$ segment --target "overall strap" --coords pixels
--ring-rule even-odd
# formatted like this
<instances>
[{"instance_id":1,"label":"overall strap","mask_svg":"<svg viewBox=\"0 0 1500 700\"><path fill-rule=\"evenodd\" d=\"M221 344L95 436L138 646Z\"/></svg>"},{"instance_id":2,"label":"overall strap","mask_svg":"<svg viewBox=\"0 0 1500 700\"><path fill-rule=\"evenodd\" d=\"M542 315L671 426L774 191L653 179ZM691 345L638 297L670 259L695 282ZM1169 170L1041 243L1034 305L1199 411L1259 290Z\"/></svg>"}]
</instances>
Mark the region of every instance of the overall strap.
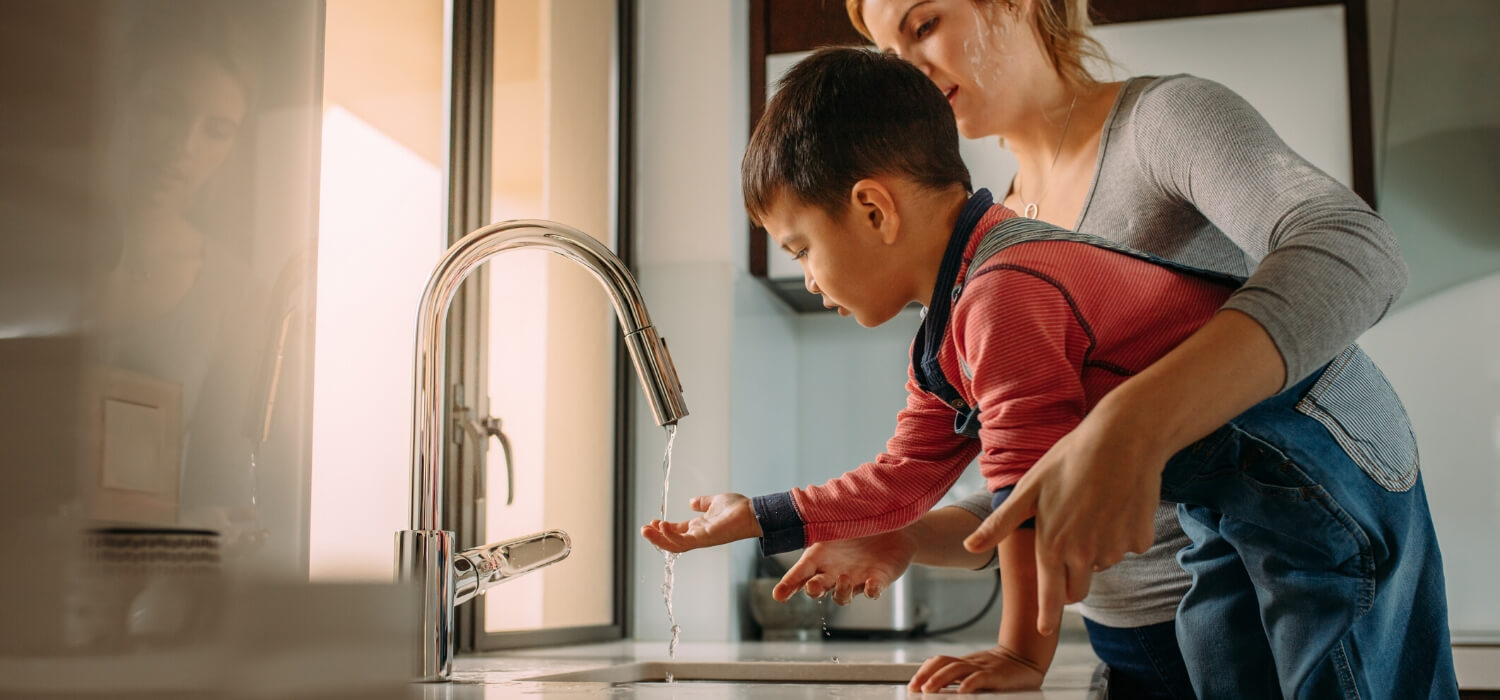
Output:
<instances>
[{"instance_id":1,"label":"overall strap","mask_svg":"<svg viewBox=\"0 0 1500 700\"><path fill-rule=\"evenodd\" d=\"M951 291L949 308L956 305L966 284L978 273L988 259L1010 246L1033 241L1071 241L1100 247L1220 283L1226 283L1236 287L1242 285L1245 278L1177 263L1099 236L1072 231L1042 221L1016 216L1001 221L983 233L963 280L955 282ZM971 437L977 437L980 424L978 406L967 406L961 401L950 403L956 411L954 432ZM960 368L971 380L974 372L960 360ZM944 388L956 396L956 391L944 384ZM950 397L945 394L938 394L946 400Z\"/></svg>"},{"instance_id":2,"label":"overall strap","mask_svg":"<svg viewBox=\"0 0 1500 700\"><path fill-rule=\"evenodd\" d=\"M957 291L962 285L957 279L969 241L981 232L976 227L994 204L989 190L980 189L971 196L962 209L951 234L940 266L932 297L916 334L911 351L913 374L920 387L957 411L967 411L969 407L960 394L947 380L943 373L939 359L943 337L947 330L953 305L957 300Z\"/></svg>"},{"instance_id":3,"label":"overall strap","mask_svg":"<svg viewBox=\"0 0 1500 700\"><path fill-rule=\"evenodd\" d=\"M1135 249L1118 242L1098 236L1069 230L1041 221L1018 216L1003 220L985 232L968 267L965 282L972 278L980 269L983 263L997 253L1013 245L1035 241L1063 240L1083 243L1111 250L1152 263L1221 283L1227 283L1237 287L1246 280L1242 277L1186 265ZM961 285L953 291L955 300L961 291Z\"/></svg>"}]
</instances>

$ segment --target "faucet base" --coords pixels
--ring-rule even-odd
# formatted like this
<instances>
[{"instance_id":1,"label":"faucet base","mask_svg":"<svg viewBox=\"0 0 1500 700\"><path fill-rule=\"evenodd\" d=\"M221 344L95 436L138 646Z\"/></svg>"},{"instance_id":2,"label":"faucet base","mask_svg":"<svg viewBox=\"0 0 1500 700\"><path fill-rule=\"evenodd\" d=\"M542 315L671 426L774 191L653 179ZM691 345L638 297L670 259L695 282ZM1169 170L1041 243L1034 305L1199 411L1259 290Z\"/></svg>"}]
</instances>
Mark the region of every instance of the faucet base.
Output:
<instances>
[{"instance_id":1,"label":"faucet base","mask_svg":"<svg viewBox=\"0 0 1500 700\"><path fill-rule=\"evenodd\" d=\"M406 530L396 532L396 575L398 580L420 582L421 600L421 657L414 671L414 680L426 682L445 682L450 680L455 646L454 623L455 589L453 575L454 549L454 532L439 530Z\"/></svg>"}]
</instances>

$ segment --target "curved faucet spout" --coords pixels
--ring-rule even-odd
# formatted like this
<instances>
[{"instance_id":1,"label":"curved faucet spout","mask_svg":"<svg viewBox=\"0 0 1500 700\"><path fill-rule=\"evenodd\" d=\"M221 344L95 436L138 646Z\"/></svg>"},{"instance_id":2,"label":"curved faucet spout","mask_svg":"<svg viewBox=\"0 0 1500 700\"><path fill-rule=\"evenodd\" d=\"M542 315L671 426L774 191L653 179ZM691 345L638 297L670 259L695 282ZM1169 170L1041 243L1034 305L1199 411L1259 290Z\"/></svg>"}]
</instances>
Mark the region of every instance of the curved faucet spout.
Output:
<instances>
[{"instance_id":1,"label":"curved faucet spout","mask_svg":"<svg viewBox=\"0 0 1500 700\"><path fill-rule=\"evenodd\" d=\"M469 233L448 250L429 279L419 306L414 379L410 530L397 532L396 573L398 580L420 582L422 655L415 670L415 678L430 681L448 681L454 647L453 612L461 593L465 599L502 580L559 561L570 549L566 534L551 532L473 549L457 555L462 564L456 566L452 532L442 530L442 451L440 421L445 405L444 349L445 321L452 298L467 275L490 258L513 249L534 248L554 252L583 266L607 291L618 316L631 358L659 425L673 424L688 414L679 381L665 343L656 333L636 284L625 265L606 247L581 231L549 221L521 220L492 224Z\"/></svg>"},{"instance_id":2,"label":"curved faucet spout","mask_svg":"<svg viewBox=\"0 0 1500 700\"><path fill-rule=\"evenodd\" d=\"M631 358L658 424L671 425L688 414L679 380L664 341L657 335L635 281L623 262L596 239L568 226L544 220L517 220L493 224L473 231L452 246L435 269L423 293L418 315L413 402L412 481L411 527L415 530L439 530L442 507L440 421L445 399L443 342L448 306L463 280L479 265L500 254L517 249L544 249L583 265L606 290L615 308Z\"/></svg>"}]
</instances>

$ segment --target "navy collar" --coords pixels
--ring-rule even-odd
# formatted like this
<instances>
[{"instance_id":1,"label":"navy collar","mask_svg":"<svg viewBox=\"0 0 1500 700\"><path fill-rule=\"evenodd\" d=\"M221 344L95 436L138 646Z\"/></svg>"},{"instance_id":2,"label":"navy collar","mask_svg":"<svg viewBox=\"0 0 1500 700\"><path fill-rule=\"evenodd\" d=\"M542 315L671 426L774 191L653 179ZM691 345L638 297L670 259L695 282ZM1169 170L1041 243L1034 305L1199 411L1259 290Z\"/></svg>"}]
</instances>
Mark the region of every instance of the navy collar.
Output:
<instances>
[{"instance_id":1,"label":"navy collar","mask_svg":"<svg viewBox=\"0 0 1500 700\"><path fill-rule=\"evenodd\" d=\"M961 210L944 253L931 299L912 347L912 357L914 373L920 386L952 405L954 401L963 402L943 376L937 360L941 342L947 327L953 304L961 290L957 278L969 243L979 222L993 205L992 194L986 189L981 188L972 195Z\"/></svg>"}]
</instances>

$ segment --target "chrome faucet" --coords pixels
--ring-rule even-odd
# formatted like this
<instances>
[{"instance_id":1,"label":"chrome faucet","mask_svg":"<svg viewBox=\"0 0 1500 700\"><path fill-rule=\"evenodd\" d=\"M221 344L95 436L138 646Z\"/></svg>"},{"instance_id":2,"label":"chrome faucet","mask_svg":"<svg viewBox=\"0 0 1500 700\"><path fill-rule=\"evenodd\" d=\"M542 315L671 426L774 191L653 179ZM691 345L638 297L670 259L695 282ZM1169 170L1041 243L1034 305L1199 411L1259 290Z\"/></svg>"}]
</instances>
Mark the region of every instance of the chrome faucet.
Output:
<instances>
[{"instance_id":1,"label":"chrome faucet","mask_svg":"<svg viewBox=\"0 0 1500 700\"><path fill-rule=\"evenodd\" d=\"M554 530L453 553L454 532L442 530L442 450L440 429L445 389L445 318L454 294L471 271L494 256L517 249L541 249L556 253L583 266L604 286L615 308L628 350L658 425L671 425L687 414L681 386L665 343L653 327L635 281L621 260L595 239L568 226L541 220L518 220L493 224L473 231L454 244L432 272L418 310L413 407L411 529L396 532L396 579L415 583L422 592L420 681L449 681L455 640L453 625L455 607L496 584L562 560L569 554L571 543L566 533Z\"/></svg>"}]
</instances>

